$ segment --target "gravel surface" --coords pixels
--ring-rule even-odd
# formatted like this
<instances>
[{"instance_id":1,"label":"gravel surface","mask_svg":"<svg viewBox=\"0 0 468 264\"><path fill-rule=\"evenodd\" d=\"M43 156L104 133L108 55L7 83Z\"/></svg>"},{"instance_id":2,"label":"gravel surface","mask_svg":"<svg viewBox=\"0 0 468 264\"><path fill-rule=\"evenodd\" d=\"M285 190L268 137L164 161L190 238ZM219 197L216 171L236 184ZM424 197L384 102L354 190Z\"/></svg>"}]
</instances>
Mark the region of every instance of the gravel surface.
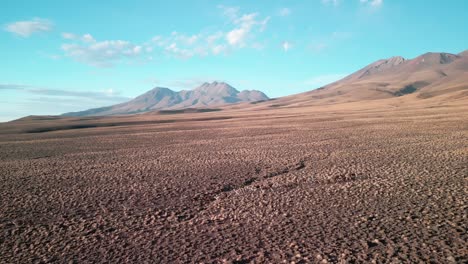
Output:
<instances>
[{"instance_id":1,"label":"gravel surface","mask_svg":"<svg viewBox=\"0 0 468 264\"><path fill-rule=\"evenodd\" d=\"M159 122L160 116L134 116L145 121L119 123L111 118L99 121L103 126L85 125L91 120L83 119L79 125L60 125L60 129L43 129L40 120L24 120L3 125L0 130L11 131L0 135L0 263L125 263L458 263L468 261L467 211L468 189L468 112L466 107L440 107L435 108L334 111L315 112L310 109L277 109L258 111L255 115L233 112L183 114L170 122ZM13 133L15 126L34 133ZM47 124L61 121L43 121Z\"/></svg>"}]
</instances>

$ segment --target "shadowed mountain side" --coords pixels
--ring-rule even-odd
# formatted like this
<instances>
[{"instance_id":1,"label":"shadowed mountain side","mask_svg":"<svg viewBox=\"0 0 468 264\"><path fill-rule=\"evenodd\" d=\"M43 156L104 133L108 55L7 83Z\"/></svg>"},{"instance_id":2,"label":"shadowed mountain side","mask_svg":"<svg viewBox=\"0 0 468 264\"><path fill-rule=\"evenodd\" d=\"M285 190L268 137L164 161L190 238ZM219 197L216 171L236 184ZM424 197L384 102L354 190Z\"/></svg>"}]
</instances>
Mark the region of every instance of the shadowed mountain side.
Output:
<instances>
[{"instance_id":1,"label":"shadowed mountain side","mask_svg":"<svg viewBox=\"0 0 468 264\"><path fill-rule=\"evenodd\" d=\"M184 90L177 92L167 88L157 87L139 96L128 102L106 107L91 109L85 111L65 113L64 116L89 116L112 115L120 115L141 113L159 110L176 110L188 108L206 108L242 102L252 102L269 99L264 93L255 90L249 91L245 90L240 92L228 84L221 82L214 82L212 83L205 83L198 87L192 90Z\"/></svg>"},{"instance_id":2,"label":"shadowed mountain side","mask_svg":"<svg viewBox=\"0 0 468 264\"><path fill-rule=\"evenodd\" d=\"M272 107L314 105L322 105L362 101L403 97L410 103L416 100L427 99L437 96L453 94L458 99L467 96L468 82L468 63L467 50L457 55L446 53L427 53L413 59L407 60L401 57L393 57L389 59L377 61L338 81L317 89L304 93L278 98L275 102L263 103L262 105ZM454 97L447 96L451 101Z\"/></svg>"}]
</instances>

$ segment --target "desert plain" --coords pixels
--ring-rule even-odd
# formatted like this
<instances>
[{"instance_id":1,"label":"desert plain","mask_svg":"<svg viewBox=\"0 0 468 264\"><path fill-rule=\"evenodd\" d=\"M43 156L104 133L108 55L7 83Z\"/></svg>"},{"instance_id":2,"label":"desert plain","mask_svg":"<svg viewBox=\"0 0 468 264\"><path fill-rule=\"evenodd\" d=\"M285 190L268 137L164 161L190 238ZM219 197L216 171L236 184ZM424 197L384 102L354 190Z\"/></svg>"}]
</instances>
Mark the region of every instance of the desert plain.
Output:
<instances>
[{"instance_id":1,"label":"desert plain","mask_svg":"<svg viewBox=\"0 0 468 264\"><path fill-rule=\"evenodd\" d=\"M242 107L229 107L210 112L153 113L130 116L104 117L30 117L0 125L0 263L11 263L280 263L466 263L468 256L467 214L468 136L468 107L466 100L432 99L411 102L406 96L384 100L312 106L280 107L274 100Z\"/></svg>"}]
</instances>

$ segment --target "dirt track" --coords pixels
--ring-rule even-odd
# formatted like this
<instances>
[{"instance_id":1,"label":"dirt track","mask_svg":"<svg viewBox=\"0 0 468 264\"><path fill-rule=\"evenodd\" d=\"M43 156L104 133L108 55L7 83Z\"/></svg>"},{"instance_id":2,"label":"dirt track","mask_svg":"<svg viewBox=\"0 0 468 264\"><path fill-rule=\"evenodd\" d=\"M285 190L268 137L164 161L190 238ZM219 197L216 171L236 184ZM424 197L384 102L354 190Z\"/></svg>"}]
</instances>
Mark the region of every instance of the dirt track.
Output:
<instances>
[{"instance_id":1,"label":"dirt track","mask_svg":"<svg viewBox=\"0 0 468 264\"><path fill-rule=\"evenodd\" d=\"M405 110L356 111L352 112L329 111L315 112L309 109L259 111L255 116L230 113L228 119L219 118L227 113L183 114L184 122L126 123L119 125L30 133L0 134L0 263L56 262L60 263L121 262L146 263L232 263L266 262L325 263L369 262L386 263L461 263L468 259L467 213L468 137L468 112L465 106ZM0 130L14 130L13 124L3 124ZM28 128L41 132L36 122ZM27 120L14 126L29 127Z\"/></svg>"}]
</instances>

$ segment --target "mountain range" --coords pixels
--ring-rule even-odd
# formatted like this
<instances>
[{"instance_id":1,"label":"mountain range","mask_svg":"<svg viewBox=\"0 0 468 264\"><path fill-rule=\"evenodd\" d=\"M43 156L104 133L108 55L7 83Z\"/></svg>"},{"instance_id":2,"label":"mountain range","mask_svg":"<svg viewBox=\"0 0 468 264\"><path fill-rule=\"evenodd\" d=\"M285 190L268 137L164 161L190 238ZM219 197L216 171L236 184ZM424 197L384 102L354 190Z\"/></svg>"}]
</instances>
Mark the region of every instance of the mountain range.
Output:
<instances>
[{"instance_id":1,"label":"mountain range","mask_svg":"<svg viewBox=\"0 0 468 264\"><path fill-rule=\"evenodd\" d=\"M468 96L468 50L458 54L442 53L426 53L412 59L406 59L402 57L395 57L379 60L342 79L320 88L307 92L279 98L273 102L277 106L290 106L323 105L374 100L396 98L418 101L436 97L445 100L460 100Z\"/></svg>"},{"instance_id":2,"label":"mountain range","mask_svg":"<svg viewBox=\"0 0 468 264\"><path fill-rule=\"evenodd\" d=\"M426 53L412 59L406 59L399 56L378 60L351 74L342 79L320 88L302 93L278 98L271 100L263 93L257 90L245 90L241 92L224 82L205 83L195 89L176 92L170 89L157 87L127 102L111 106L62 114L66 116L87 116L118 115L151 112L160 110L197 109L203 109L223 106L236 103L257 102L248 106L241 104L235 107L257 108L262 107L279 107L317 105L324 105L404 97L406 99L422 100L436 97L448 100L460 100L468 96L468 50L458 54L442 53Z\"/></svg>"},{"instance_id":3,"label":"mountain range","mask_svg":"<svg viewBox=\"0 0 468 264\"><path fill-rule=\"evenodd\" d=\"M157 87L127 102L106 107L96 108L78 112L73 112L62 114L65 116L87 116L110 115L117 115L141 113L162 110L171 110L191 108L201 108L214 107L228 104L244 102L256 102L270 99L264 93L256 90L247 90L239 91L228 84L223 82L215 82L209 83L205 83L198 87L192 90L184 90L177 92L167 88Z\"/></svg>"}]
</instances>

